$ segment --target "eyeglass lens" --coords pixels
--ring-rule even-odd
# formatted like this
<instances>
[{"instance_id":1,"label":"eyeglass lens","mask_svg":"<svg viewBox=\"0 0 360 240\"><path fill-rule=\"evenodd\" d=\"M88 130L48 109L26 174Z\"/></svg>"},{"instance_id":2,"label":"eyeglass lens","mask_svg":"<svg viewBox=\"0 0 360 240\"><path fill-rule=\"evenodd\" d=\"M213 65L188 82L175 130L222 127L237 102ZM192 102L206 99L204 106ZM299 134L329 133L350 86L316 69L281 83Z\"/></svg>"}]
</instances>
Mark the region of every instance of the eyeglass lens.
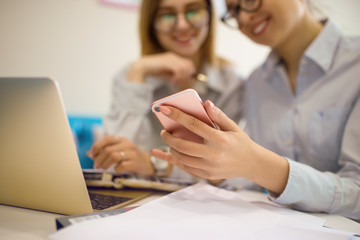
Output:
<instances>
[{"instance_id":1,"label":"eyeglass lens","mask_svg":"<svg viewBox=\"0 0 360 240\"><path fill-rule=\"evenodd\" d=\"M205 25L208 24L209 18L209 13L207 9L208 8L196 8L198 9L193 9L185 11L184 14L185 18L190 25L194 28L200 28ZM178 21L178 14L180 13L174 13L168 12L170 13L161 13L156 15L155 22L155 29L159 31L166 32L170 32L174 30Z\"/></svg>"},{"instance_id":2,"label":"eyeglass lens","mask_svg":"<svg viewBox=\"0 0 360 240\"><path fill-rule=\"evenodd\" d=\"M245 11L252 12L258 10L258 8L261 2L261 0L240 0L239 3L241 9Z\"/></svg>"},{"instance_id":3,"label":"eyeglass lens","mask_svg":"<svg viewBox=\"0 0 360 240\"><path fill-rule=\"evenodd\" d=\"M228 6L228 10L226 14L221 19L224 23L233 28L238 28L238 22L237 18L240 12L241 11L250 12L254 12L260 9L262 2L262 0L239 0L237 5L233 6Z\"/></svg>"}]
</instances>

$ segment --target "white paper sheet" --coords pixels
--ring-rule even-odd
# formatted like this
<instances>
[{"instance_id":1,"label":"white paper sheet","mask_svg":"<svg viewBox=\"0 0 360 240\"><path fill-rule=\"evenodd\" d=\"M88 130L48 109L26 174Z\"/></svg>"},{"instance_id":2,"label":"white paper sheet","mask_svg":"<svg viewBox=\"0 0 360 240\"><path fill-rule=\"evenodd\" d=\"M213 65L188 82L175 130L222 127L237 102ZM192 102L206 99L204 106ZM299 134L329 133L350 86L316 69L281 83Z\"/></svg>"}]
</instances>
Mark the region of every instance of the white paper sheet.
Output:
<instances>
[{"instance_id":1,"label":"white paper sheet","mask_svg":"<svg viewBox=\"0 0 360 240\"><path fill-rule=\"evenodd\" d=\"M267 239L324 239L328 240L349 239L354 234L325 228L323 228L324 220L307 214L262 203L253 204L242 199L238 193L228 191L211 186L204 183L199 183L163 197L123 214L81 223L71 226L52 234L49 238L58 240L83 239L172 239Z\"/></svg>"}]
</instances>

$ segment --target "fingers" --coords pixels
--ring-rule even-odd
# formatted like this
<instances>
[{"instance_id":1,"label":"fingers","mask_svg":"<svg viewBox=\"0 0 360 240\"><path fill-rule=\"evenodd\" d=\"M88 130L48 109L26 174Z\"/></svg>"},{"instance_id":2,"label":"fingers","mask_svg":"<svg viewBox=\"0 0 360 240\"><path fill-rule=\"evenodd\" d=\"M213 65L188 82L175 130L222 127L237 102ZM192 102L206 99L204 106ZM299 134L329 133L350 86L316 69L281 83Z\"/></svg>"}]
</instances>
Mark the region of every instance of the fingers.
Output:
<instances>
[{"instance_id":1,"label":"fingers","mask_svg":"<svg viewBox=\"0 0 360 240\"><path fill-rule=\"evenodd\" d=\"M139 60L140 64L144 70L144 75L166 76L170 78L172 83L176 83L183 80L190 79L195 72L195 67L194 62L186 58L180 56L172 52L164 52L166 53L155 54L143 57Z\"/></svg>"},{"instance_id":2,"label":"fingers","mask_svg":"<svg viewBox=\"0 0 360 240\"><path fill-rule=\"evenodd\" d=\"M110 162L114 162L113 160L119 161L122 159L122 155L120 153L121 149L120 145L112 145L105 147L102 152L98 154L94 159L93 157L94 163L94 168L98 168L102 167L102 168L106 169L111 165Z\"/></svg>"},{"instance_id":3,"label":"fingers","mask_svg":"<svg viewBox=\"0 0 360 240\"><path fill-rule=\"evenodd\" d=\"M174 65L177 67L172 69L173 75L171 78L171 82L174 83L174 84L183 82L193 80L193 77L192 77L195 73L195 68L192 62L184 62L181 66L180 64Z\"/></svg>"},{"instance_id":4,"label":"fingers","mask_svg":"<svg viewBox=\"0 0 360 240\"><path fill-rule=\"evenodd\" d=\"M178 164L183 165L188 165L185 163L191 163L191 161L195 158L182 154L174 149L170 149L170 152L165 152L161 150L157 149L152 149L151 152L151 154L157 158L164 160L170 163L178 165ZM190 166L193 165L197 165L195 164L190 164Z\"/></svg>"},{"instance_id":5,"label":"fingers","mask_svg":"<svg viewBox=\"0 0 360 240\"><path fill-rule=\"evenodd\" d=\"M114 151L106 158L105 159L100 166L105 169L106 169L113 165L114 164L118 165L123 163L125 161L132 159L132 156L131 151L127 151L123 150L125 151Z\"/></svg>"},{"instance_id":6,"label":"fingers","mask_svg":"<svg viewBox=\"0 0 360 240\"><path fill-rule=\"evenodd\" d=\"M189 162L194 159L190 157L184 157L178 158L177 154L175 150L171 149L171 153L162 151L157 149L152 149L151 152L152 155L158 158L166 161L170 163L175 165L186 172L194 176L204 178L206 179L208 175L206 171L202 169L194 167L197 164L192 164L192 166L190 166L183 163L189 163ZM199 161L201 161L200 158Z\"/></svg>"},{"instance_id":7,"label":"fingers","mask_svg":"<svg viewBox=\"0 0 360 240\"><path fill-rule=\"evenodd\" d=\"M105 136L105 137L94 143L89 152L87 153L90 158L94 158L98 156L97 155L101 153L106 146L115 144L121 141L121 139L116 136Z\"/></svg>"},{"instance_id":8,"label":"fingers","mask_svg":"<svg viewBox=\"0 0 360 240\"><path fill-rule=\"evenodd\" d=\"M148 152L144 152L137 148L135 144L125 138L120 138L115 144L107 145L93 158L94 162L94 168L100 168L107 169L112 166L114 166L116 172L120 172L129 171L140 175L149 176L153 173L153 169L150 161L150 157Z\"/></svg>"},{"instance_id":9,"label":"fingers","mask_svg":"<svg viewBox=\"0 0 360 240\"><path fill-rule=\"evenodd\" d=\"M157 158L164 160L170 163L175 163L175 160L169 152L164 152L163 150L157 149L152 149L151 152L151 154Z\"/></svg>"},{"instance_id":10,"label":"fingers","mask_svg":"<svg viewBox=\"0 0 360 240\"><path fill-rule=\"evenodd\" d=\"M131 148L120 152L121 159L119 160L118 161L119 158L112 160L117 163L115 166L115 171L119 173L122 172L126 171L131 172L140 176L144 176L146 177L151 176L154 174L154 170L152 164L150 160L150 155L148 152L142 151L136 148Z\"/></svg>"},{"instance_id":11,"label":"fingers","mask_svg":"<svg viewBox=\"0 0 360 240\"><path fill-rule=\"evenodd\" d=\"M194 63L194 62L188 59L171 52L167 52L169 53L159 54L157 59L161 60L158 64L160 65L162 75L166 75L170 78L170 82L175 85L183 85L190 82L193 78L192 76L195 74L196 70Z\"/></svg>"},{"instance_id":12,"label":"fingers","mask_svg":"<svg viewBox=\"0 0 360 240\"><path fill-rule=\"evenodd\" d=\"M214 167L212 163L213 162L208 161L205 159L189 156L175 150L175 149L171 148L170 151L171 154L174 159L174 164L175 164L180 168L189 173L195 176L200 177L206 179L214 179L214 177L211 173L211 169L215 168Z\"/></svg>"},{"instance_id":13,"label":"fingers","mask_svg":"<svg viewBox=\"0 0 360 240\"><path fill-rule=\"evenodd\" d=\"M207 100L204 105L205 108L208 114L212 121L216 123L222 131L237 131L239 128L239 126L233 121L229 118L218 108L214 105L211 101Z\"/></svg>"},{"instance_id":14,"label":"fingers","mask_svg":"<svg viewBox=\"0 0 360 240\"><path fill-rule=\"evenodd\" d=\"M116 171L114 172L120 173L128 171L131 167L131 162L129 161L123 161L121 162L115 166L114 170Z\"/></svg>"},{"instance_id":15,"label":"fingers","mask_svg":"<svg viewBox=\"0 0 360 240\"><path fill-rule=\"evenodd\" d=\"M180 164L188 167L195 168L201 168L204 164L204 159L187 155L180 152L173 148L172 149L171 147L170 152L172 156L175 160L177 164Z\"/></svg>"},{"instance_id":16,"label":"fingers","mask_svg":"<svg viewBox=\"0 0 360 240\"><path fill-rule=\"evenodd\" d=\"M87 155L94 160L94 168L98 168L102 167L102 168L106 169L113 164L120 161L125 160L125 152L122 152L122 150L127 149L131 146L130 142L126 139L113 136L107 136L102 139L98 141L93 145L91 149L87 154Z\"/></svg>"},{"instance_id":17,"label":"fingers","mask_svg":"<svg viewBox=\"0 0 360 240\"><path fill-rule=\"evenodd\" d=\"M164 142L168 145L173 149L177 151L193 157L201 157L206 156L208 151L207 150L206 146L202 144L189 141L174 136L168 132L164 130L161 132L161 136Z\"/></svg>"},{"instance_id":18,"label":"fingers","mask_svg":"<svg viewBox=\"0 0 360 240\"><path fill-rule=\"evenodd\" d=\"M164 105L159 107L160 112L165 115L169 118L177 122L192 132L196 134L205 139L209 139L217 130L211 127L205 123L198 119L192 116L187 114L176 108L169 106L164 106Z\"/></svg>"}]
</instances>

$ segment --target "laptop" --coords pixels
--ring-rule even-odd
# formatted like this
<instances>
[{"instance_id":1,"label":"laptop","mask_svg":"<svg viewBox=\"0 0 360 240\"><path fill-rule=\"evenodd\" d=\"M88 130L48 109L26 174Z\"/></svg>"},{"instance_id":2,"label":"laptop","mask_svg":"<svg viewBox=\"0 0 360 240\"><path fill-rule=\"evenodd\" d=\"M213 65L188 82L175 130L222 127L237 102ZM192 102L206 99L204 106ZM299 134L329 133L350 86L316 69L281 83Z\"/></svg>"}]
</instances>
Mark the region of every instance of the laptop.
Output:
<instances>
[{"instance_id":1,"label":"laptop","mask_svg":"<svg viewBox=\"0 0 360 240\"><path fill-rule=\"evenodd\" d=\"M15 206L63 214L74 215L90 213L94 211L114 209L125 206L149 195L152 191L120 190L88 190L83 175L72 134L65 111L60 91L57 82L49 78L0 78L0 204ZM100 204L109 204L109 206L95 206L95 200L91 200L90 196L98 199Z\"/></svg>"}]
</instances>

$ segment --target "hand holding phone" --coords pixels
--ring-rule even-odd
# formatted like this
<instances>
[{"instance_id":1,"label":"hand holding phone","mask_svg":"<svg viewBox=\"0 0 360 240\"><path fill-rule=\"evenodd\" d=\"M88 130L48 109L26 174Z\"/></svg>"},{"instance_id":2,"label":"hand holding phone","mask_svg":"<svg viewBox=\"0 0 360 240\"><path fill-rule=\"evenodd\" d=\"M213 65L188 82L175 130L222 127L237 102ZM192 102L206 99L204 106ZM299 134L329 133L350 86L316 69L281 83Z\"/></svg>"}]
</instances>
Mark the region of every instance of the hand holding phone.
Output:
<instances>
[{"instance_id":1,"label":"hand holding phone","mask_svg":"<svg viewBox=\"0 0 360 240\"><path fill-rule=\"evenodd\" d=\"M158 110L159 106L163 105L175 107L184 112L204 122L210 126L216 129L216 125L212 121L208 115L204 107L201 99L196 91L192 89L188 89L153 102L152 106L152 110L163 126L167 131L178 137L195 142L201 143L204 141L203 138L192 132L187 129L180 124L164 115Z\"/></svg>"}]
</instances>

